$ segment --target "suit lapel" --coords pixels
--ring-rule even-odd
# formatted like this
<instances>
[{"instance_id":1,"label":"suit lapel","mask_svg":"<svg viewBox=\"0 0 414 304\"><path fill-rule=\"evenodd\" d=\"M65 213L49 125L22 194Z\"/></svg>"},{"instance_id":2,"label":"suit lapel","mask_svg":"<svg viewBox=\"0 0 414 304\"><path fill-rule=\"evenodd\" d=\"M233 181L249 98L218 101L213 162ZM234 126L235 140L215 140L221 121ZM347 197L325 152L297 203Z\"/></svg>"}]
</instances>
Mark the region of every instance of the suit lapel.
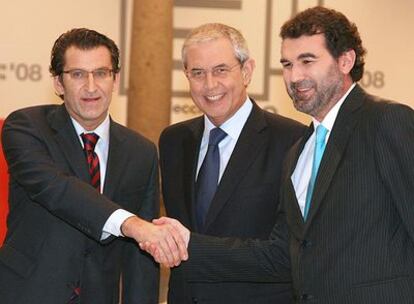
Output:
<instances>
[{"instance_id":1,"label":"suit lapel","mask_svg":"<svg viewBox=\"0 0 414 304\"><path fill-rule=\"evenodd\" d=\"M50 114L48 118L51 128L56 131L55 135L55 139L59 146L69 165L72 169L77 177L89 184L90 178L88 171L86 159L80 142L77 135L69 116L63 103L57 110Z\"/></svg>"},{"instance_id":2,"label":"suit lapel","mask_svg":"<svg viewBox=\"0 0 414 304\"><path fill-rule=\"evenodd\" d=\"M292 181L291 177L296 167L300 154L301 154L306 143L314 131L313 124L311 124L302 138L297 141L292 147L286 157L285 162L285 170L286 174L283 174L284 182L284 196L283 201L286 202L284 207L287 212L294 216L288 217L289 225L295 234L299 237L303 231L305 223L298 203L294 187Z\"/></svg>"},{"instance_id":3,"label":"suit lapel","mask_svg":"<svg viewBox=\"0 0 414 304\"><path fill-rule=\"evenodd\" d=\"M256 105L254 105L251 113L242 131L221 179L219 186L211 204L206 218L205 231L207 231L209 226L213 223L215 219L233 194L248 169L255 159L256 156L263 147L268 137L264 129L266 128L267 123L264 117L263 111Z\"/></svg>"},{"instance_id":4,"label":"suit lapel","mask_svg":"<svg viewBox=\"0 0 414 304\"><path fill-rule=\"evenodd\" d=\"M185 206L188 212L189 217L191 221L191 226L197 231L197 224L195 214L195 183L197 168L199 151L204 128L204 120L202 116L192 121L189 126L190 132L190 136L186 138L183 144L183 162L184 166L183 171L183 176L184 180L183 183L185 188L184 192L186 196L185 202Z\"/></svg>"},{"instance_id":5,"label":"suit lapel","mask_svg":"<svg viewBox=\"0 0 414 304\"><path fill-rule=\"evenodd\" d=\"M364 91L357 85L350 93L341 107L339 111L326 147L318 172L317 178L315 184L309 215L306 227L310 224L320 206L332 180L336 172L338 166L344 154L351 135L356 124L360 118L360 114L357 110L362 106L365 95Z\"/></svg>"},{"instance_id":6,"label":"suit lapel","mask_svg":"<svg viewBox=\"0 0 414 304\"><path fill-rule=\"evenodd\" d=\"M128 158L123 154L128 150L127 143L125 140L125 135L121 131L119 126L111 120L110 125L110 135L108 156L107 167L103 192L107 198L112 198L119 182L122 178L122 172L126 171L127 161Z\"/></svg>"}]
</instances>

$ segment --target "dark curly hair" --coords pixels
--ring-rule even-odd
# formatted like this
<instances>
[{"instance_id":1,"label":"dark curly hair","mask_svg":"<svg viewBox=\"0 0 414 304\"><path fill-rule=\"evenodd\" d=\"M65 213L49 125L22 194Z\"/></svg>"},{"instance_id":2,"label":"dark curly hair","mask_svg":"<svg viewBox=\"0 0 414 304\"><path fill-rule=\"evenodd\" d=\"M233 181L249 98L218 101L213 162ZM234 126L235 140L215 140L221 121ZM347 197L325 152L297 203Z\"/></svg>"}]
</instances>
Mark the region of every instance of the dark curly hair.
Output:
<instances>
[{"instance_id":1,"label":"dark curly hair","mask_svg":"<svg viewBox=\"0 0 414 304\"><path fill-rule=\"evenodd\" d=\"M64 56L67 49L73 46L82 50L87 50L102 46L106 47L109 51L111 55L112 68L114 75L120 71L119 50L115 42L106 36L96 31L85 28L75 28L64 33L55 41L51 53L51 61L49 70L53 77L62 75L65 62Z\"/></svg>"},{"instance_id":2,"label":"dark curly hair","mask_svg":"<svg viewBox=\"0 0 414 304\"><path fill-rule=\"evenodd\" d=\"M324 34L328 51L334 58L338 58L342 54L347 51L353 49L356 54L356 61L350 73L353 81L355 82L361 79L363 75L365 62L364 57L366 50L363 48L361 39L356 25L350 22L345 15L337 11L319 6L317 6L303 11L299 13L287 22L281 27L280 34L281 39L291 38L295 39L303 35L307 35Z\"/></svg>"}]
</instances>

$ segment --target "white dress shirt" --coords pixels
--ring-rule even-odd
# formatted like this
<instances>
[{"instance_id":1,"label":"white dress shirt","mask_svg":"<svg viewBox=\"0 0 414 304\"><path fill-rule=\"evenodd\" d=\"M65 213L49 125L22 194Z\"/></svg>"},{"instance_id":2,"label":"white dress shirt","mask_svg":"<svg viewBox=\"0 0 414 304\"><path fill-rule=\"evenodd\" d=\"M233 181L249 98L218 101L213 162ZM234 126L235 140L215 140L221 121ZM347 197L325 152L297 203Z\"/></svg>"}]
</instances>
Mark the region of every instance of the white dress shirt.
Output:
<instances>
[{"instance_id":1,"label":"white dress shirt","mask_svg":"<svg viewBox=\"0 0 414 304\"><path fill-rule=\"evenodd\" d=\"M84 144L80 134L85 133L96 133L99 137L94 150L97 155L99 159L100 179L100 192L103 193L104 186L107 166L109 148L110 132L109 134L110 124L109 114L102 123L94 130L90 131L86 131L76 120L71 117L72 122L77 134L82 147L84 147ZM111 234L115 236L122 236L120 228L123 222L129 217L134 216L135 215L123 209L115 210L107 220L103 228L101 239L102 240L106 239Z\"/></svg>"},{"instance_id":2,"label":"white dress shirt","mask_svg":"<svg viewBox=\"0 0 414 304\"><path fill-rule=\"evenodd\" d=\"M228 134L218 145L220 153L220 160L219 177L218 182L220 182L222 176L228 163L236 144L242 130L248 118L253 107L252 101L248 98L240 108L233 116L222 124L220 128ZM208 118L205 114L204 116L204 130L200 147L197 170L197 176L207 152L209 139L209 135L211 130L216 127Z\"/></svg>"},{"instance_id":3,"label":"white dress shirt","mask_svg":"<svg viewBox=\"0 0 414 304\"><path fill-rule=\"evenodd\" d=\"M325 139L326 143L327 143L340 108L348 95L355 86L355 82L328 113L325 117L322 122L320 122L313 118L312 119L314 131L306 143L303 150L300 155L295 169L291 177L300 209L303 216L305 207L306 197L307 191L311 175L313 160L314 151L316 136L316 129L320 123L328 130L327 135Z\"/></svg>"}]
</instances>

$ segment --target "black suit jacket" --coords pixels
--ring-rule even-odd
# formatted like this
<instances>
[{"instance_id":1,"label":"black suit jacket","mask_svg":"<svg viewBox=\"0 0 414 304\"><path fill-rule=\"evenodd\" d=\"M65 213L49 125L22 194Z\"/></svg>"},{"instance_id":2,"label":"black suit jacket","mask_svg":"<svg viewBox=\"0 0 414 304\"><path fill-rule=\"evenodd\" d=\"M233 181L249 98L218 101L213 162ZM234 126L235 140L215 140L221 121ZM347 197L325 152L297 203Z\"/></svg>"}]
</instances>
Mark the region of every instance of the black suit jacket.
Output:
<instances>
[{"instance_id":1,"label":"black suit jacket","mask_svg":"<svg viewBox=\"0 0 414 304\"><path fill-rule=\"evenodd\" d=\"M288 276L291 271L296 303L339 303L366 304L393 303L406 304L414 302L414 111L406 106L389 102L366 94L358 85L351 92L340 109L319 168L308 220L304 222L299 209L291 179L298 158L306 141L306 137L294 146L288 158L281 193L281 209L270 241L265 242L210 239L194 235L190 244L190 261L184 266L190 268L191 280L221 280L276 281ZM228 257L229 249L233 256Z\"/></svg>"},{"instance_id":2,"label":"black suit jacket","mask_svg":"<svg viewBox=\"0 0 414 304\"><path fill-rule=\"evenodd\" d=\"M287 151L302 134L305 128L295 121L263 111L255 104L242 131L220 182L215 196L211 204L206 220L205 234L216 236L234 236L244 238L252 238L267 239L273 227L278 204L277 199L281 175L282 163ZM160 140L160 160L162 176L163 196L168 216L178 219L191 230L196 230L194 211L194 191L199 149L204 127L203 116L168 127L162 134ZM177 268L172 270L169 289L169 303L285 303L290 303L291 292L290 283L261 285L253 283L191 283L187 285L184 280L186 273Z\"/></svg>"},{"instance_id":3,"label":"black suit jacket","mask_svg":"<svg viewBox=\"0 0 414 304\"><path fill-rule=\"evenodd\" d=\"M128 239L110 237L101 242L102 229L105 222L116 209L123 208L148 219L156 218L159 208L158 200L157 159L155 146L140 135L112 121L110 125L110 140L104 194L100 194L90 186L86 159L71 120L64 106L51 105L28 108L14 112L5 121L2 138L4 152L8 163L10 176L8 229L5 241L0 250L0 303L28 303L67 303L78 285L81 289L80 303L118 303L119 293L119 280L122 275L123 289L123 303L158 303L158 268L149 256L140 251L136 244Z\"/></svg>"}]
</instances>

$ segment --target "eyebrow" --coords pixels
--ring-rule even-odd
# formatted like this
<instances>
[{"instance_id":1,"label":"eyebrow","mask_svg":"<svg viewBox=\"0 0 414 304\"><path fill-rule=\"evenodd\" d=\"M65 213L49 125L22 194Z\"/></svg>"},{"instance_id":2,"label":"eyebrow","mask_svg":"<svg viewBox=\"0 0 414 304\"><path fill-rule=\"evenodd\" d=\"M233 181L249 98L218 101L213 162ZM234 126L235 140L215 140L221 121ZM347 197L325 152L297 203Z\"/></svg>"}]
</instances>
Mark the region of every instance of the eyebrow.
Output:
<instances>
[{"instance_id":1,"label":"eyebrow","mask_svg":"<svg viewBox=\"0 0 414 304\"><path fill-rule=\"evenodd\" d=\"M311 53L302 53L304 54L300 54L298 57L298 59L309 58L309 57L311 58L315 58L316 60L317 56L315 54Z\"/></svg>"},{"instance_id":2,"label":"eyebrow","mask_svg":"<svg viewBox=\"0 0 414 304\"><path fill-rule=\"evenodd\" d=\"M306 58L314 58L314 59L318 58L315 54L311 53L304 53L300 54L297 58L298 60ZM290 60L283 58L281 58L280 61L281 64L285 63L290 62Z\"/></svg>"},{"instance_id":3,"label":"eyebrow","mask_svg":"<svg viewBox=\"0 0 414 304\"><path fill-rule=\"evenodd\" d=\"M220 67L224 67L228 66L228 65L224 63L220 63L222 64L219 64L215 66L214 66L211 68L209 69L212 69ZM206 70L203 68L199 67L195 67L190 70Z\"/></svg>"}]
</instances>

